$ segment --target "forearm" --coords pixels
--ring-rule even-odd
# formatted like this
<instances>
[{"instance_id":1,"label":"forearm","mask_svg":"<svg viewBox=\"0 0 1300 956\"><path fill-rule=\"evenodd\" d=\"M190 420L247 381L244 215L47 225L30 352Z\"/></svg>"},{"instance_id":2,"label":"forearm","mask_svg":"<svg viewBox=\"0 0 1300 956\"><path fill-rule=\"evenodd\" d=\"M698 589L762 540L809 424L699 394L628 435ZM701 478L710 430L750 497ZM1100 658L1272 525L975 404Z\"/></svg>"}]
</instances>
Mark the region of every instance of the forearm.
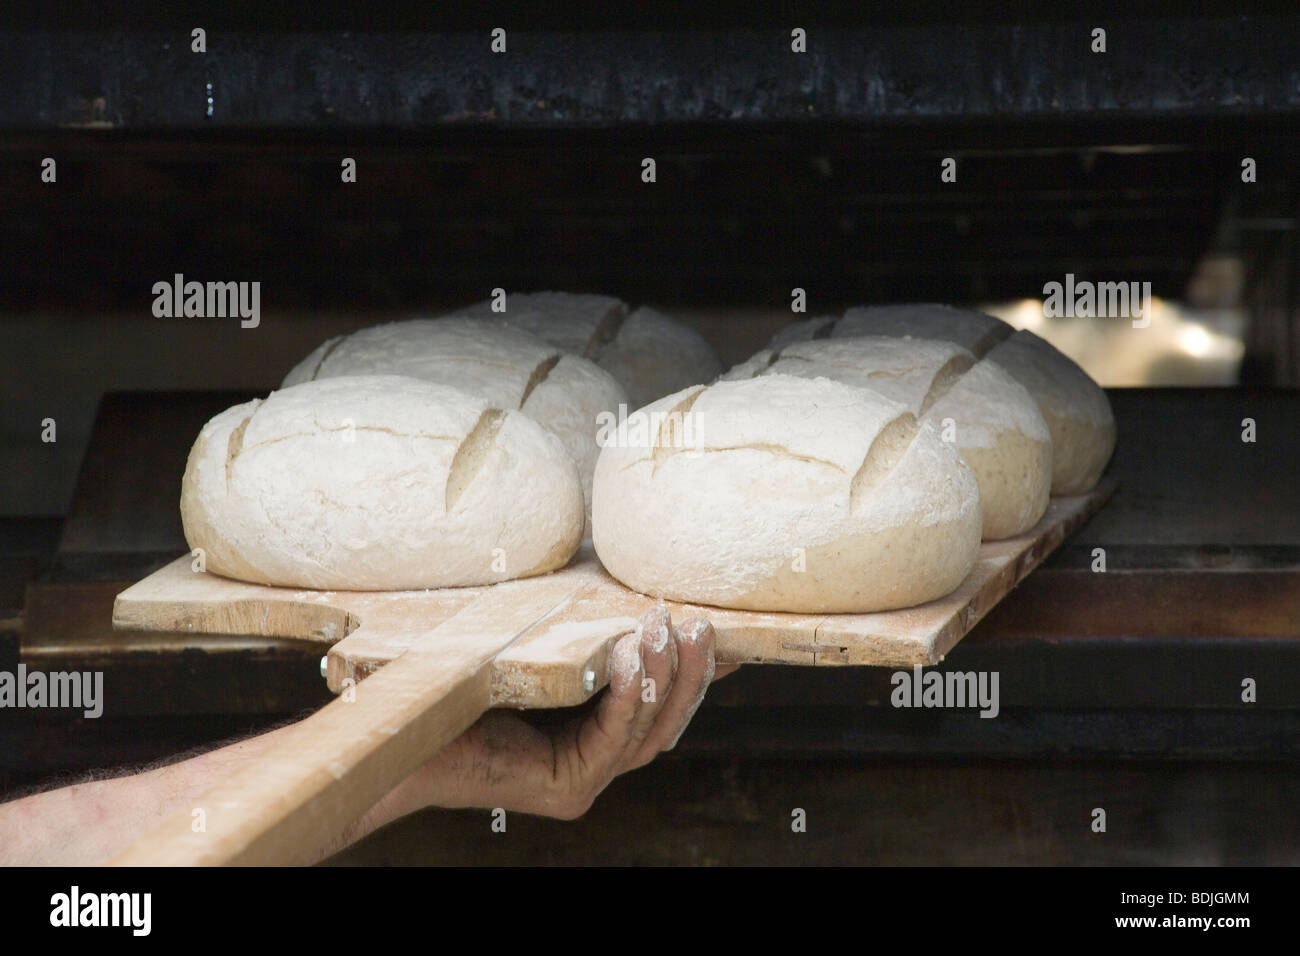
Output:
<instances>
[{"instance_id":1,"label":"forearm","mask_svg":"<svg viewBox=\"0 0 1300 956\"><path fill-rule=\"evenodd\" d=\"M312 855L310 862L315 863L324 860L391 822L418 810L425 809L432 805L413 778L408 778L383 797L373 806L354 821L345 826L340 833L328 836L322 833L323 840Z\"/></svg>"},{"instance_id":2,"label":"forearm","mask_svg":"<svg viewBox=\"0 0 1300 956\"><path fill-rule=\"evenodd\" d=\"M245 762L265 750L283 731L283 727L176 763L139 774L83 783L42 792L0 806L0 865L96 865L108 862L170 817L193 809L201 795Z\"/></svg>"},{"instance_id":3,"label":"forearm","mask_svg":"<svg viewBox=\"0 0 1300 956\"><path fill-rule=\"evenodd\" d=\"M615 775L644 765L678 739L711 681L735 668L714 668L714 632L706 620L695 619L676 629L662 604L645 611L636 632L621 639L611 653L611 684L591 713L547 734L511 713L492 710L339 832L318 832L306 858L318 862L393 820L427 807L495 807L568 819L579 817ZM199 808L203 795L278 741L292 728L284 727L153 771L48 791L0 806L0 864L55 865L99 865L114 858L170 818ZM643 699L643 677L662 692Z\"/></svg>"}]
</instances>

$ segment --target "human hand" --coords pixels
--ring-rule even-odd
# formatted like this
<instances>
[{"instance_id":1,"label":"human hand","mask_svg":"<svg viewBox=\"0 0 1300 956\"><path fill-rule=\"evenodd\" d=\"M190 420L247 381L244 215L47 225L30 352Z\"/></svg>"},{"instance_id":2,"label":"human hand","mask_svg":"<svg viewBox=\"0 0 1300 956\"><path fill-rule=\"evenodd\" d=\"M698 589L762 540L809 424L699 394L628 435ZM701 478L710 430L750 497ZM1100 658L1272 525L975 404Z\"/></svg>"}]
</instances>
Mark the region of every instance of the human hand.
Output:
<instances>
[{"instance_id":1,"label":"human hand","mask_svg":"<svg viewBox=\"0 0 1300 956\"><path fill-rule=\"evenodd\" d=\"M649 608L639 619L636 631L619 640L610 656L610 684L594 711L553 733L542 732L514 713L492 710L402 783L386 799L395 803L385 818L425 807L492 807L567 819L580 817L615 776L647 764L661 751L673 748L701 701L710 682L734 671L739 665L714 665L715 634L711 623L697 616L674 627L663 604Z\"/></svg>"}]
</instances>

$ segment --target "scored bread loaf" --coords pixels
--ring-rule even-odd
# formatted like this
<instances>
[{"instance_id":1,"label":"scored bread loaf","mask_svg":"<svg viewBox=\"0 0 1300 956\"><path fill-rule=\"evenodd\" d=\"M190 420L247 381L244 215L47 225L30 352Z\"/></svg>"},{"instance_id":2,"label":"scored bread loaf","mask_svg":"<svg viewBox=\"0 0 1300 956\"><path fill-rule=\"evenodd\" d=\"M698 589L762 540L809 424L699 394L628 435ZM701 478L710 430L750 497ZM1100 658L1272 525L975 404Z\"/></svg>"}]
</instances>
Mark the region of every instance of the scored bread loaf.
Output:
<instances>
[{"instance_id":1,"label":"scored bread loaf","mask_svg":"<svg viewBox=\"0 0 1300 956\"><path fill-rule=\"evenodd\" d=\"M491 300L473 304L453 314L500 319L537 336L570 353L585 356L612 374L626 390L633 409L690 385L711 381L723 370L715 349L695 330L677 320L644 306L632 311L621 301L610 296L556 292L532 293L511 293L504 298L505 312L495 312Z\"/></svg>"},{"instance_id":2,"label":"scored bread loaf","mask_svg":"<svg viewBox=\"0 0 1300 956\"><path fill-rule=\"evenodd\" d=\"M469 305L451 314L501 320L541 338L566 352L595 359L600 346L614 338L628 314L627 306L619 299L606 295L556 292L510 293L503 298L502 311L497 311L492 300L486 300Z\"/></svg>"},{"instance_id":3,"label":"scored bread loaf","mask_svg":"<svg viewBox=\"0 0 1300 956\"><path fill-rule=\"evenodd\" d=\"M955 343L981 358L996 342L1012 334L1014 328L1001 320L986 314L939 304L926 303L849 308L841 318L824 316L792 323L776 333L768 345L769 349L778 349L799 341L866 336L904 336L933 339Z\"/></svg>"},{"instance_id":4,"label":"scored bread loaf","mask_svg":"<svg viewBox=\"0 0 1300 956\"><path fill-rule=\"evenodd\" d=\"M980 540L981 517L977 482L957 453L905 407L871 391L831 381L777 374L688 388L629 415L600 453L593 492L593 542L608 573L635 590L667 599L758 611L864 612L906 607L941 597L955 589L973 568Z\"/></svg>"},{"instance_id":5,"label":"scored bread loaf","mask_svg":"<svg viewBox=\"0 0 1300 956\"><path fill-rule=\"evenodd\" d=\"M598 420L603 412L615 413L629 399L614 377L583 357L569 354L529 333L500 321L460 318L408 320L377 325L325 341L287 374L282 386L346 375L396 374L449 385L480 396L498 408L519 410L556 435L578 464L589 517L591 482L599 447L597 443Z\"/></svg>"},{"instance_id":6,"label":"scored bread loaf","mask_svg":"<svg viewBox=\"0 0 1300 956\"><path fill-rule=\"evenodd\" d=\"M982 514L982 538L992 541L1021 534L1033 527L1047 510L1052 476L1052 442L1046 423L1031 395L1001 368L950 342L926 339L868 336L856 338L805 341L761 352L723 376L731 380L774 374L790 374L805 378L823 377L872 390L902 404L918 418L931 423L943 439L953 442L979 483Z\"/></svg>"},{"instance_id":7,"label":"scored bread loaf","mask_svg":"<svg viewBox=\"0 0 1300 956\"><path fill-rule=\"evenodd\" d=\"M823 317L793 323L778 332L768 345L774 350L799 341L848 338L869 335L907 336L951 342L966 348L977 358L987 358L1017 380L1035 400L1051 434L1053 447L1052 495L1084 494L1095 486L1112 455L1116 439L1115 423L1106 394L1077 364L1046 341L984 313L937 304L908 304L851 308L841 318Z\"/></svg>"},{"instance_id":8,"label":"scored bread loaf","mask_svg":"<svg viewBox=\"0 0 1300 956\"><path fill-rule=\"evenodd\" d=\"M355 376L303 383L224 411L205 424L191 450L182 484L181 514L190 549L202 548L207 571L246 581L277 586L356 590L414 589L478 585L548 572L564 565L580 545L584 502L575 465L557 438L524 415L451 387L400 376Z\"/></svg>"},{"instance_id":9,"label":"scored bread loaf","mask_svg":"<svg viewBox=\"0 0 1300 956\"><path fill-rule=\"evenodd\" d=\"M1113 414L1106 394L1077 364L1046 341L1026 330L1020 330L996 344L987 354L987 360L1003 369L1028 389L1035 398L1052 435L1054 452L1052 494L1067 496L1087 493L1097 484L1115 448L1117 432Z\"/></svg>"},{"instance_id":10,"label":"scored bread loaf","mask_svg":"<svg viewBox=\"0 0 1300 956\"><path fill-rule=\"evenodd\" d=\"M836 324L832 337L850 337L866 335L909 335L913 337L935 339L955 343L981 358L995 343L1014 333L1014 327L995 317L976 311L939 304L906 304L850 308Z\"/></svg>"}]
</instances>

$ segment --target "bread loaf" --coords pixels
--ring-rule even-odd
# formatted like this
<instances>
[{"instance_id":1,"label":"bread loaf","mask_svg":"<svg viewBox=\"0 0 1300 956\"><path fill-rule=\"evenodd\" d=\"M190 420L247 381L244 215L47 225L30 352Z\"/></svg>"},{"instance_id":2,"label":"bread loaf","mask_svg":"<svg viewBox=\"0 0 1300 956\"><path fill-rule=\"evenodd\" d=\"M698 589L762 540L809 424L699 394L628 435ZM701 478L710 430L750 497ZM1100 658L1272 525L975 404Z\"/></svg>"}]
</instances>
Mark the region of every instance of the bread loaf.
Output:
<instances>
[{"instance_id":1,"label":"bread loaf","mask_svg":"<svg viewBox=\"0 0 1300 956\"><path fill-rule=\"evenodd\" d=\"M1010 374L1034 396L1052 435L1054 451L1052 494L1065 496L1083 494L1095 487L1114 451L1117 433L1112 411L1106 394L1078 365L1046 341L1025 330L1020 330L1000 342L988 352L987 359Z\"/></svg>"},{"instance_id":2,"label":"bread loaf","mask_svg":"<svg viewBox=\"0 0 1300 956\"><path fill-rule=\"evenodd\" d=\"M1116 437L1115 422L1105 392L1073 361L1044 340L1026 331L1020 331L994 317L975 311L934 304L908 304L847 309L842 318L825 317L793 323L775 334L768 348L775 349L800 341L857 337L865 335L901 335L951 342L964 347L978 358L987 358L1023 385L1037 403L1051 435L1053 446L1052 495L1084 494L1095 486L1113 453Z\"/></svg>"},{"instance_id":3,"label":"bread loaf","mask_svg":"<svg viewBox=\"0 0 1300 956\"><path fill-rule=\"evenodd\" d=\"M182 484L181 513L189 547L203 549L206 571L267 585L329 589L415 589L476 585L543 573L563 566L580 544L584 507L576 467L558 440L527 417L451 387L399 376L356 376L308 382L229 409L206 423L191 451Z\"/></svg>"},{"instance_id":4,"label":"bread loaf","mask_svg":"<svg viewBox=\"0 0 1300 956\"><path fill-rule=\"evenodd\" d=\"M864 337L796 342L778 350L765 350L726 374L725 379L749 378L756 375L791 374L806 378L826 377L846 384L871 389L907 407L917 418L931 423L942 438L952 441L978 480L982 513L982 537L990 541L1022 534L1035 525L1047 509L1052 473L1052 443L1045 421L1031 395L1001 368L988 361L977 361L972 353L955 344L935 340L870 336Z\"/></svg>"},{"instance_id":5,"label":"bread loaf","mask_svg":"<svg viewBox=\"0 0 1300 956\"><path fill-rule=\"evenodd\" d=\"M864 612L911 606L955 590L973 567L980 538L979 490L973 475L955 451L903 406L873 392L831 381L776 374L689 388L651 404L620 424L618 435L601 450L593 491L593 538L598 555L609 573L637 591L674 600L761 611Z\"/></svg>"},{"instance_id":6,"label":"bread loaf","mask_svg":"<svg viewBox=\"0 0 1300 956\"><path fill-rule=\"evenodd\" d=\"M614 378L591 362L499 320L480 320L463 317L401 321L379 325L326 341L288 373L283 386L344 375L396 374L452 386L486 399L493 407L521 411L557 436L577 463L589 512L591 481L599 448L597 443L598 417L603 412L615 413L629 398Z\"/></svg>"},{"instance_id":7,"label":"bread loaf","mask_svg":"<svg viewBox=\"0 0 1300 956\"><path fill-rule=\"evenodd\" d=\"M955 343L981 358L997 342L1012 334L1015 328L995 317L975 311L939 304L906 304L849 308L835 326L833 337L840 338L866 335L911 336L915 338L927 338Z\"/></svg>"},{"instance_id":8,"label":"bread loaf","mask_svg":"<svg viewBox=\"0 0 1300 956\"><path fill-rule=\"evenodd\" d=\"M608 296L551 292L513 293L505 297L505 312L494 312L490 300L466 307L455 314L500 319L529 332L570 353L585 356L612 374L626 390L633 409L690 385L712 381L723 369L716 352L698 332L683 323L644 306L630 312L622 301Z\"/></svg>"}]
</instances>

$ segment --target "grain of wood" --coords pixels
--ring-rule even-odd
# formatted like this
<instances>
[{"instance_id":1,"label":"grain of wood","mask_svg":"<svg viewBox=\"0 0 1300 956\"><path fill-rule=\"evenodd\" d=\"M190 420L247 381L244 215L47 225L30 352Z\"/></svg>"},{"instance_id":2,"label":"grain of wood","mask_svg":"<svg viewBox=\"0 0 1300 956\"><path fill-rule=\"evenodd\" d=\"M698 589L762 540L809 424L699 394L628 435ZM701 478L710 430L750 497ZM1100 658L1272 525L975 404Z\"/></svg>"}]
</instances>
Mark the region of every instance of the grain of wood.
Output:
<instances>
[{"instance_id":1,"label":"grain of wood","mask_svg":"<svg viewBox=\"0 0 1300 956\"><path fill-rule=\"evenodd\" d=\"M555 575L537 587L535 582L511 582L480 594L454 616L423 633L429 639L308 718L290 727L276 743L112 862L117 865L239 864L250 865L305 863L316 858L318 850L404 778L472 724L491 704L489 663L498 652L573 594L573 582ZM195 809L203 810L204 829L194 832Z\"/></svg>"}]
</instances>

